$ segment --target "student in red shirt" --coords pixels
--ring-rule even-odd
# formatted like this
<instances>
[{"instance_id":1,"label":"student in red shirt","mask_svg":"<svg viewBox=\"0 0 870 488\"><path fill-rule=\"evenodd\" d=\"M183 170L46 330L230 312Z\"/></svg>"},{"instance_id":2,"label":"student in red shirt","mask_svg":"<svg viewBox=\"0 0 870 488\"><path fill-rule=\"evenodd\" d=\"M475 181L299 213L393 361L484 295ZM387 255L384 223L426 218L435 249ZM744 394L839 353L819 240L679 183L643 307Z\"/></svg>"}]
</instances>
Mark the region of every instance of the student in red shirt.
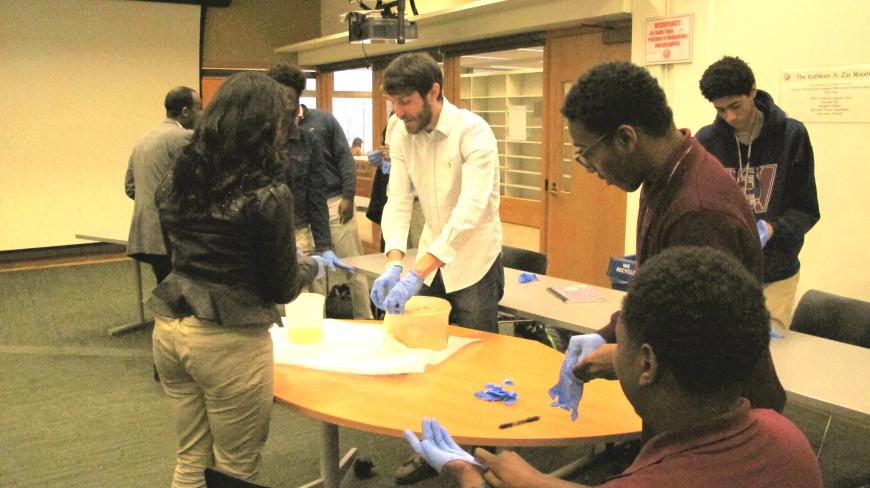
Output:
<instances>
[{"instance_id":1,"label":"student in red shirt","mask_svg":"<svg viewBox=\"0 0 870 488\"><path fill-rule=\"evenodd\" d=\"M640 417L657 433L646 442L632 465L600 486L608 488L647 487L767 487L822 488L819 466L805 436L787 419L771 409L752 409L741 393L769 343L769 320L760 283L736 259L710 247L675 247L659 253L640 268L624 301L616 332L615 370L623 390ZM494 454L477 448L474 458L455 446L445 429L428 419L422 444L408 431L408 440L435 468L456 478L462 488L485 486L551 488L583 486L540 473L512 450Z\"/></svg>"}]
</instances>

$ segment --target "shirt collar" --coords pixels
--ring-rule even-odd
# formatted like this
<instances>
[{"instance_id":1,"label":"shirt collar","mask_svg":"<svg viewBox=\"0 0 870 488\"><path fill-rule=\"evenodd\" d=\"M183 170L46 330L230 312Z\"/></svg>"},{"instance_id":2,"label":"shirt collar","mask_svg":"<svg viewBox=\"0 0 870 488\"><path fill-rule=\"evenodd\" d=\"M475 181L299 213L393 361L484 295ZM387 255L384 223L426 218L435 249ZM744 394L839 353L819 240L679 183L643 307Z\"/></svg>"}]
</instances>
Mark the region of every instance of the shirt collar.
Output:
<instances>
[{"instance_id":1,"label":"shirt collar","mask_svg":"<svg viewBox=\"0 0 870 488\"><path fill-rule=\"evenodd\" d=\"M741 398L736 408L701 425L681 431L668 431L654 436L644 445L634 462L622 474L627 475L659 462L666 457L682 452L692 450L704 445L712 444L739 434L752 427L754 423L750 417L750 404L746 398Z\"/></svg>"},{"instance_id":2,"label":"shirt collar","mask_svg":"<svg viewBox=\"0 0 870 488\"><path fill-rule=\"evenodd\" d=\"M436 126L433 132L438 132L444 135L445 137L449 135L457 120L456 116L460 109L448 101L445 96L442 100L442 106Z\"/></svg>"}]
</instances>

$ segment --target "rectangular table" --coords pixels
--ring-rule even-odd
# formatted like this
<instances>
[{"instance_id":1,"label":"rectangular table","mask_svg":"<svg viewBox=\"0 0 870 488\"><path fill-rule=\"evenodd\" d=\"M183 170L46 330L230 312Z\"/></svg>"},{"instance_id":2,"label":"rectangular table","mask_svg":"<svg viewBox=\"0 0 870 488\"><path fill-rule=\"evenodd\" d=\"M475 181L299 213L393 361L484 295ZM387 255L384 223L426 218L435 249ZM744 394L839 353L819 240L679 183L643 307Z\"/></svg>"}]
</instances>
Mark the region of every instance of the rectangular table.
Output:
<instances>
[{"instance_id":1,"label":"rectangular table","mask_svg":"<svg viewBox=\"0 0 870 488\"><path fill-rule=\"evenodd\" d=\"M791 402L870 425L870 380L865 372L870 371L870 349L851 345L796 332L788 331L783 339L771 339L770 349L777 372ZM505 295L499 303L499 307L518 316L529 318L554 326L582 333L594 332L606 325L612 313L620 309L624 292L598 287L592 287L605 297L605 301L594 303L566 304L545 291L548 286L568 286L579 283L548 276L539 276L539 281L522 284L518 283L519 270L505 268ZM356 267L359 271L377 277L384 269L387 260L382 253L343 259ZM407 270L413 265L417 250L410 250L403 261Z\"/></svg>"},{"instance_id":2,"label":"rectangular table","mask_svg":"<svg viewBox=\"0 0 870 488\"><path fill-rule=\"evenodd\" d=\"M464 347L442 363L428 366L424 373L369 376L307 369L299 366L275 365L275 395L278 401L324 423L321 444L321 480L310 485L322 484L327 487L337 487L342 477L342 463L339 459L338 426L401 438L405 428L419 433L423 416L438 418L459 444L509 447L570 445L581 442L598 443L630 439L639 436L641 422L616 381L599 381L585 385L578 421L572 422L567 411L552 406L547 391L556 381L564 355L553 349L529 340L451 326L450 334L481 339ZM513 380L520 401L510 407L498 402L485 402L474 397L474 392L483 389L487 383L501 383L506 377ZM540 416L540 421L500 430L498 424L534 416ZM379 326L380 322L364 321L359 326Z\"/></svg>"}]
</instances>

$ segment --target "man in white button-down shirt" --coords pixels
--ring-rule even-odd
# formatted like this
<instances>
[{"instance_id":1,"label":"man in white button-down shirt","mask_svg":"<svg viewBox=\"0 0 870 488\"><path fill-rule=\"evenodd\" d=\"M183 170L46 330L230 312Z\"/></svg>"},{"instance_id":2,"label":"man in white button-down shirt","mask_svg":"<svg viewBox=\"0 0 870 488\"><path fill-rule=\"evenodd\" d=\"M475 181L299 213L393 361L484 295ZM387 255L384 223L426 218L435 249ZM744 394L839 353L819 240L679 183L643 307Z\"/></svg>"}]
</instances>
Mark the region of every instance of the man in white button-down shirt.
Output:
<instances>
[{"instance_id":1,"label":"man in white button-down shirt","mask_svg":"<svg viewBox=\"0 0 870 488\"><path fill-rule=\"evenodd\" d=\"M491 128L476 114L456 107L442 96L443 75L435 61L427 54L413 53L400 56L390 63L384 74L384 89L399 120L389 141L392 164L387 203L381 220L388 263L386 272L375 281L371 294L375 305L391 313L403 313L406 301L415 294L443 297L451 303L450 323L491 332L497 332L497 305L503 294L504 278L501 260L502 235L499 214L499 164L497 143ZM401 261L406 251L407 238L415 192L419 200L426 222L422 233L416 263L401 280Z\"/></svg>"}]
</instances>

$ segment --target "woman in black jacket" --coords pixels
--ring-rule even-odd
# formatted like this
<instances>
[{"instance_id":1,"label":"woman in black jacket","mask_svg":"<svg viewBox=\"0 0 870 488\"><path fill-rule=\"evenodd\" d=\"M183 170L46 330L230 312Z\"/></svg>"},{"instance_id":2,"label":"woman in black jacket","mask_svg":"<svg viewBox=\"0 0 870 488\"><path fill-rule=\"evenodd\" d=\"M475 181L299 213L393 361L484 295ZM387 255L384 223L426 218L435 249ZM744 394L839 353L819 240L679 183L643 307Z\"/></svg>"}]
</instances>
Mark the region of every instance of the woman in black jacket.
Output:
<instances>
[{"instance_id":1,"label":"woman in black jacket","mask_svg":"<svg viewBox=\"0 0 870 488\"><path fill-rule=\"evenodd\" d=\"M155 288L147 304L155 313L153 340L154 361L171 407L178 440L177 461L172 487L204 487L203 470L209 465L243 479L252 479L258 474L261 450L267 437L273 394L273 359L270 326L281 321L275 304L292 301L304 286L323 273L323 265L314 258L297 256L294 238L293 200L287 186L275 179L280 167L277 144L286 104L278 84L261 73L241 73L228 78L204 112L191 140L181 153L155 196L161 222L171 245L172 273Z\"/></svg>"}]
</instances>

